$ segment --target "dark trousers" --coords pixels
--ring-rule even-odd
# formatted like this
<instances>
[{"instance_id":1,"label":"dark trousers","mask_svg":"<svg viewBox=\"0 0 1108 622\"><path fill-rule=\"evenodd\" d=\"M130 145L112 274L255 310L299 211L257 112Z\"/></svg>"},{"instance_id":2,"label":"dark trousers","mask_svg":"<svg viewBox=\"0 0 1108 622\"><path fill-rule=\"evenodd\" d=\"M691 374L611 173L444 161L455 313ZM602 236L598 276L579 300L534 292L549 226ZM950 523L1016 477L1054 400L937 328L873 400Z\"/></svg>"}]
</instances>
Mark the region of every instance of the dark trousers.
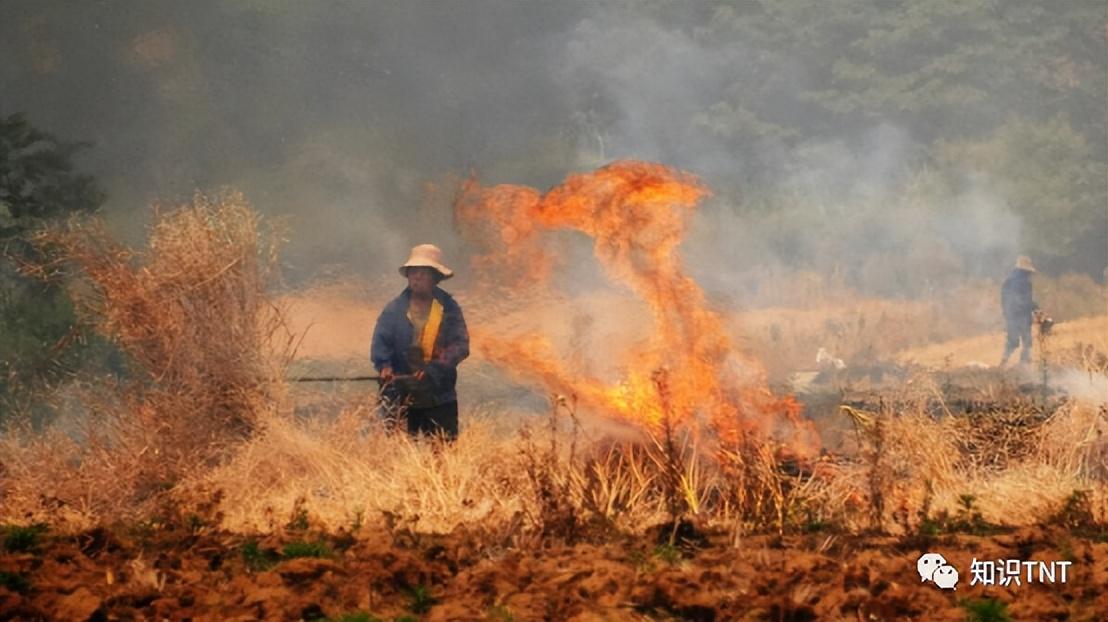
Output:
<instances>
[{"instance_id":1,"label":"dark trousers","mask_svg":"<svg viewBox=\"0 0 1108 622\"><path fill-rule=\"evenodd\" d=\"M1020 356L1021 363L1029 363L1032 345L1031 338L1031 318L1029 316L1025 318L1010 318L1006 319L1007 331L1007 336L1004 353L1001 364L1002 365L1006 364L1009 357L1016 348L1022 345Z\"/></svg>"},{"instance_id":2,"label":"dark trousers","mask_svg":"<svg viewBox=\"0 0 1108 622\"><path fill-rule=\"evenodd\" d=\"M448 440L455 440L458 435L458 404L456 400L448 403L428 408L414 409L408 409L405 414L408 433L414 436L422 434L433 435L443 434Z\"/></svg>"}]
</instances>

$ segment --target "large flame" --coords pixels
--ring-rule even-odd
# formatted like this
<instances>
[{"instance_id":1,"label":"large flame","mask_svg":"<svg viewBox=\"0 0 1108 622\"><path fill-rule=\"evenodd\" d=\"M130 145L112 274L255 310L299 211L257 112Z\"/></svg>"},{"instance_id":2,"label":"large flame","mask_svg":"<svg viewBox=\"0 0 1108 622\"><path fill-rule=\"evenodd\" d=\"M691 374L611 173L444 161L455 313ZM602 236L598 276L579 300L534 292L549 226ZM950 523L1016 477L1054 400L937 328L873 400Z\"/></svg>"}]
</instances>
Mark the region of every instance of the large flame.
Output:
<instances>
[{"instance_id":1,"label":"large flame","mask_svg":"<svg viewBox=\"0 0 1108 622\"><path fill-rule=\"evenodd\" d=\"M763 366L736 349L718 313L710 309L698 284L685 273L678 249L696 206L709 192L695 176L655 163L619 161L587 174L574 174L544 195L532 188L510 185L482 187L473 179L464 183L454 210L463 232L486 251L474 260L475 270L486 284L512 289L547 285L555 262L544 247L543 232L559 229L576 230L593 238L595 255L610 278L626 285L648 306L654 326L641 348L626 353L626 375L614 384L585 376L559 359L547 340L539 335L506 336L481 333L477 342L486 358L522 375L537 378L553 391L577 396L581 404L607 415L651 426L708 422L724 440L735 442L751 432L789 440L795 453L807 454L811 448L810 428L799 425L799 406L791 397L777 398L767 389Z\"/></svg>"}]
</instances>

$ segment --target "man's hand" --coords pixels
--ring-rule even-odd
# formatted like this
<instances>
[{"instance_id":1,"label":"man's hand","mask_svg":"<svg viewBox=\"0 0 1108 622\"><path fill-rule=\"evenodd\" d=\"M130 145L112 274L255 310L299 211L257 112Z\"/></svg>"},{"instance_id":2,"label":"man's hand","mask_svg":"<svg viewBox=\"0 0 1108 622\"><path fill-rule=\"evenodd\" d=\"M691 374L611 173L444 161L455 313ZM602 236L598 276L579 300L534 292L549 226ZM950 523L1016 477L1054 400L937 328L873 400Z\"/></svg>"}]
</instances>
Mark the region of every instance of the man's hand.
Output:
<instances>
[{"instance_id":1,"label":"man's hand","mask_svg":"<svg viewBox=\"0 0 1108 622\"><path fill-rule=\"evenodd\" d=\"M385 384L391 383L395 377L394 373L391 367L383 367L380 372L381 382Z\"/></svg>"},{"instance_id":2,"label":"man's hand","mask_svg":"<svg viewBox=\"0 0 1108 622\"><path fill-rule=\"evenodd\" d=\"M423 370L418 370L412 375L417 382L421 382L426 376L426 372Z\"/></svg>"}]
</instances>

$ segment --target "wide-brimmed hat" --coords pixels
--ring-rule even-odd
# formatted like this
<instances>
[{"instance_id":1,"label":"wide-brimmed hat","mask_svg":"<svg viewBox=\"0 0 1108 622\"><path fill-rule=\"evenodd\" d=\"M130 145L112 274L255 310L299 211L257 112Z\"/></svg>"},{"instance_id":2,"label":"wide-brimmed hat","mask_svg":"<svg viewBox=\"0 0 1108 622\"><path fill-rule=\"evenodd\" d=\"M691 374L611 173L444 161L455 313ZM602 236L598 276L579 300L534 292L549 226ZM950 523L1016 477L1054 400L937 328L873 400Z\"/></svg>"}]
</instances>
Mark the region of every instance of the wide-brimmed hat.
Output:
<instances>
[{"instance_id":1,"label":"wide-brimmed hat","mask_svg":"<svg viewBox=\"0 0 1108 622\"><path fill-rule=\"evenodd\" d=\"M442 251L436 246L432 244L421 244L412 248L409 258L399 269L400 275L407 277L407 268L414 267L429 267L434 269L441 275L442 279L449 279L454 275L453 271L442 263Z\"/></svg>"},{"instance_id":2,"label":"wide-brimmed hat","mask_svg":"<svg viewBox=\"0 0 1108 622\"><path fill-rule=\"evenodd\" d=\"M1032 263L1031 259L1027 255L1023 255L1018 257L1014 268L1034 273L1036 270Z\"/></svg>"}]
</instances>

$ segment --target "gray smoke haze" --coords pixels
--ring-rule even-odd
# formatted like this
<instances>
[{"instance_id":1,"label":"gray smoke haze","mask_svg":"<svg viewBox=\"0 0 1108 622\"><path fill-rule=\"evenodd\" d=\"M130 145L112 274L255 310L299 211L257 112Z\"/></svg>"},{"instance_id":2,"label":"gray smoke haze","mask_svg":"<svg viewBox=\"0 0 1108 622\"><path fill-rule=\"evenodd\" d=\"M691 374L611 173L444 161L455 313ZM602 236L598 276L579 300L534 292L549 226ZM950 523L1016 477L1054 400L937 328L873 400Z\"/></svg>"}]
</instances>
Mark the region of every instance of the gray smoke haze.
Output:
<instances>
[{"instance_id":1,"label":"gray smoke haze","mask_svg":"<svg viewBox=\"0 0 1108 622\"><path fill-rule=\"evenodd\" d=\"M187 198L196 188L238 187L267 215L288 217L291 228L285 271L293 283L336 267L362 273L394 266L412 244L435 239L455 258L467 251L452 229L447 176L476 172L483 183L520 183L546 189L571 173L623 158L654 160L698 174L716 194L702 209L684 248L693 271L711 291L732 292L755 269L805 268L846 274L849 284L893 295L926 295L927 282L909 271L925 264L940 282L945 274L997 276L1024 247L1022 222L988 179L975 179L955 190L918 195L944 198L946 205L919 204L904 188L932 182L918 178L926 141L892 117L851 121L808 137L770 127L767 119L811 127L812 103L794 95L819 86L806 59L747 41L739 31L725 37L705 31L710 19L741 10L708 4L456 2L69 2L9 1L0 6L0 115L24 111L31 122L66 139L93 141L81 164L100 179L110 195L104 213L132 237L141 232L151 201ZM582 240L567 247L591 281L599 273L576 259L588 246ZM760 94L748 100L744 84Z\"/></svg>"}]
</instances>

